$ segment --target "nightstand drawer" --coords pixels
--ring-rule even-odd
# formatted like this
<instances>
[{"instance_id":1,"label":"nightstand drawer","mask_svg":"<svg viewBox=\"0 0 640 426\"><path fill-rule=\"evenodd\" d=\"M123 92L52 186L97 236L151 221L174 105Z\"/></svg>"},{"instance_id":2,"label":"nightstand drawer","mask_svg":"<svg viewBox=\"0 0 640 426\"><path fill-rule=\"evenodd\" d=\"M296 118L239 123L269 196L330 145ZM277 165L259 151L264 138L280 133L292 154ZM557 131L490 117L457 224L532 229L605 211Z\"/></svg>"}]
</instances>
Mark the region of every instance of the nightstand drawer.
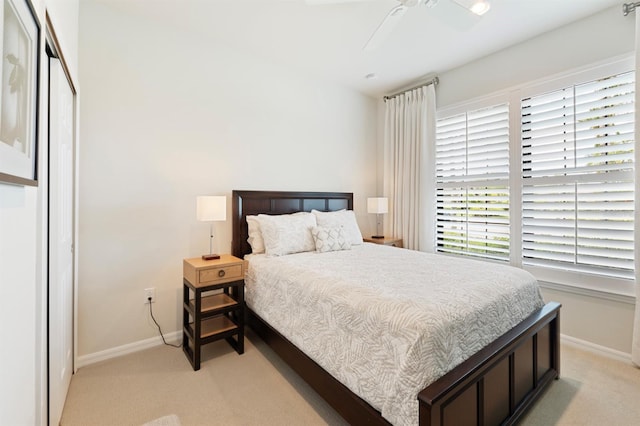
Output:
<instances>
[{"instance_id":1,"label":"nightstand drawer","mask_svg":"<svg viewBox=\"0 0 640 426\"><path fill-rule=\"evenodd\" d=\"M242 271L242 264L237 264L239 265L234 265L223 267L200 270L198 280L199 284L214 283L217 281L228 281L234 279L242 279L243 276Z\"/></svg>"}]
</instances>

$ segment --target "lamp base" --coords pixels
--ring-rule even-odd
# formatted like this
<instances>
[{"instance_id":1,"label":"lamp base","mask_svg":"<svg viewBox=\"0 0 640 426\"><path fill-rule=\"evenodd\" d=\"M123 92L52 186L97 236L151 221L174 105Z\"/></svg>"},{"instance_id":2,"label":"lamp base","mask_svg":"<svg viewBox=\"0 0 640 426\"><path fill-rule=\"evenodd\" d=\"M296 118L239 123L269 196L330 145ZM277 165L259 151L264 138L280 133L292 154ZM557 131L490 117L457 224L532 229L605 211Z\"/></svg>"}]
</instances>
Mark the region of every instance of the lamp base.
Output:
<instances>
[{"instance_id":1,"label":"lamp base","mask_svg":"<svg viewBox=\"0 0 640 426\"><path fill-rule=\"evenodd\" d=\"M202 255L202 259L205 260L211 260L220 259L220 255L216 254L204 254L206 255Z\"/></svg>"},{"instance_id":2,"label":"lamp base","mask_svg":"<svg viewBox=\"0 0 640 426\"><path fill-rule=\"evenodd\" d=\"M382 239L385 237L381 235L374 235L370 238L378 239Z\"/></svg>"}]
</instances>

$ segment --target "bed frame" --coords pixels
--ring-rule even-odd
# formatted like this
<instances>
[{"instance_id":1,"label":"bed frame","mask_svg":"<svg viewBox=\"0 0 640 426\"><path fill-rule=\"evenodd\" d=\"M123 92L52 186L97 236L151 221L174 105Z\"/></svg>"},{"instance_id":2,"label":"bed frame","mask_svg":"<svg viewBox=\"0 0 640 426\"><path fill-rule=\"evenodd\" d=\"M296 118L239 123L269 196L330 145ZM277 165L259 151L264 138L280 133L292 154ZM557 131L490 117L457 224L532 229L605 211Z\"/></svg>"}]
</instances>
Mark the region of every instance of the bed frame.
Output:
<instances>
[{"instance_id":1,"label":"bed frame","mask_svg":"<svg viewBox=\"0 0 640 426\"><path fill-rule=\"evenodd\" d=\"M509 425L515 423L559 375L560 366L559 325L559 303L549 302L516 326L419 393L419 424L431 426L492 425ZM249 324L263 340L347 421L353 425L389 425L379 412L328 373L252 311L247 308ZM325 211L353 208L353 193L328 192L234 191L232 197L233 218L232 253L241 258L252 251L247 241L248 233L246 216L257 214L283 214L314 209Z\"/></svg>"}]
</instances>

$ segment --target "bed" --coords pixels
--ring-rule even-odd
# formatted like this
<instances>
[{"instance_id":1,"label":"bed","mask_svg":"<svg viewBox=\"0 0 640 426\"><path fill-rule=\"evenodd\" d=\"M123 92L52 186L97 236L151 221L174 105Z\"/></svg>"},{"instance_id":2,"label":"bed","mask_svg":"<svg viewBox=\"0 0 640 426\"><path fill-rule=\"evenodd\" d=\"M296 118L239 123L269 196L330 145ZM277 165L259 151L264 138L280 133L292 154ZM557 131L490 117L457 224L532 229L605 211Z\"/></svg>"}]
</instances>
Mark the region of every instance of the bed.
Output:
<instances>
[{"instance_id":1,"label":"bed","mask_svg":"<svg viewBox=\"0 0 640 426\"><path fill-rule=\"evenodd\" d=\"M416 391L418 403L417 418L396 422L422 425L507 424L515 423L559 373L559 305L552 302L542 306L469 356L461 363L435 380L430 380L427 387ZM370 402L370 395L353 392L354 385L347 380L343 383L322 368L314 351L307 348L310 356L291 342L297 339L284 337L283 332L291 337L291 332L270 324L248 306L249 324L274 350L287 363L351 424L390 424ZM233 191L233 233L232 250L234 255L242 257L252 252L247 240L248 235L247 216L261 213L275 215L311 210L334 211L353 208L353 197L350 193L248 191ZM385 247L391 256L400 256L400 249ZM417 252L401 251L417 257Z\"/></svg>"}]
</instances>

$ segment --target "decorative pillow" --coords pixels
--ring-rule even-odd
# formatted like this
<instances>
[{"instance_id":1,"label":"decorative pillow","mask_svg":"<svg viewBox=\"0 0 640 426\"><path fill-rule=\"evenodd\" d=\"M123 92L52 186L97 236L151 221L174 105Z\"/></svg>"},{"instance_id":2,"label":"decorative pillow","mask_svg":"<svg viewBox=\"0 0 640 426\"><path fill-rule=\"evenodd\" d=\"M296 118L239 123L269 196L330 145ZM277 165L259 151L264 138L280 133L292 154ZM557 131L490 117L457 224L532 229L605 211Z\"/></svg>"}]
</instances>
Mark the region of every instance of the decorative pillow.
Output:
<instances>
[{"instance_id":1,"label":"decorative pillow","mask_svg":"<svg viewBox=\"0 0 640 426\"><path fill-rule=\"evenodd\" d=\"M319 252L327 252L332 251L347 250L351 249L351 244L346 237L343 227L336 227L328 228L319 226L312 228L311 232L314 239L316 251Z\"/></svg>"},{"instance_id":2,"label":"decorative pillow","mask_svg":"<svg viewBox=\"0 0 640 426\"><path fill-rule=\"evenodd\" d=\"M248 238L247 240L250 245L252 249L252 253L259 254L265 252L264 240L263 239L258 219L256 215L247 215L246 219L248 226Z\"/></svg>"},{"instance_id":3,"label":"decorative pillow","mask_svg":"<svg viewBox=\"0 0 640 426\"><path fill-rule=\"evenodd\" d=\"M267 215L261 214L257 217L264 242L266 256L279 256L288 254L315 250L315 244L310 230L317 225L314 214L301 212L300 213L281 215Z\"/></svg>"},{"instance_id":4,"label":"decorative pillow","mask_svg":"<svg viewBox=\"0 0 640 426\"><path fill-rule=\"evenodd\" d=\"M363 243L362 235L357 223L354 212L351 210L342 210L330 212L324 212L316 210L311 211L315 215L318 226L327 228L340 227L344 228L345 238L349 241L351 245L358 245Z\"/></svg>"}]
</instances>

